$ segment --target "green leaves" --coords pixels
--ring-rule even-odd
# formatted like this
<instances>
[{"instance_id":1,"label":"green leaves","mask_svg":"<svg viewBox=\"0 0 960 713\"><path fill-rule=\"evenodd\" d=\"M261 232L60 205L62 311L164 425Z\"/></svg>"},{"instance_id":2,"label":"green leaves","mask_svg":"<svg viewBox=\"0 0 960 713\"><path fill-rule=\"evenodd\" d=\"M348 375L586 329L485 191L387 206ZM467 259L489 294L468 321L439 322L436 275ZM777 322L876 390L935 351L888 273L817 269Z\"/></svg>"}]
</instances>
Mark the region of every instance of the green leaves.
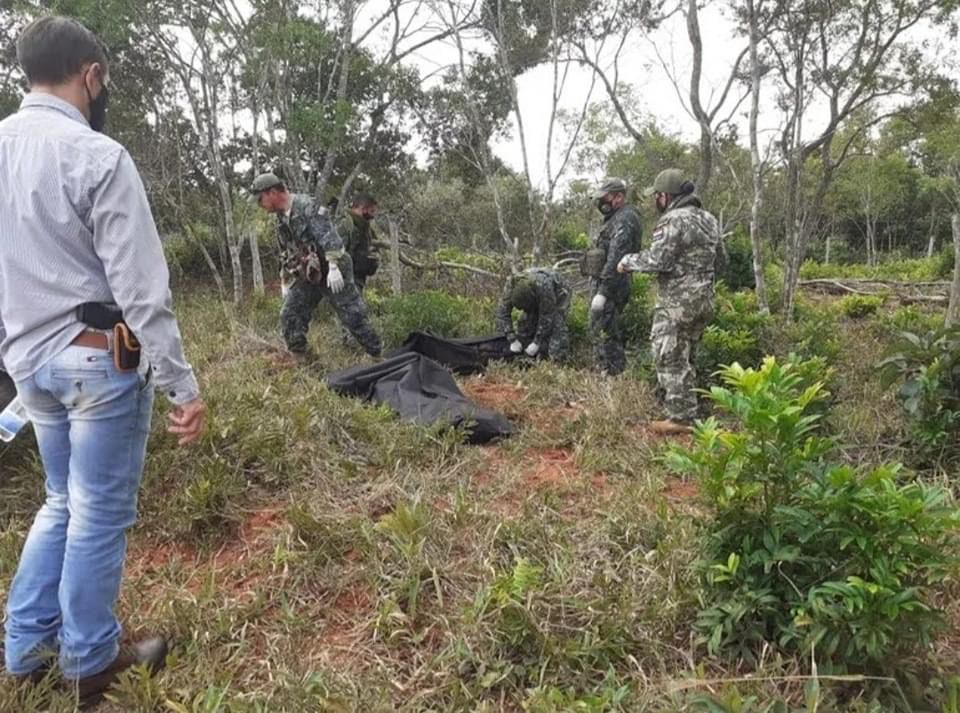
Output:
<instances>
[{"instance_id":1,"label":"green leaves","mask_svg":"<svg viewBox=\"0 0 960 713\"><path fill-rule=\"evenodd\" d=\"M940 329L922 334L902 330L898 335L898 340L887 355L877 366L884 389L903 381L895 396L908 417L911 434L919 447L921 457L932 460L941 456L956 457L960 430L960 329Z\"/></svg>"},{"instance_id":2,"label":"green leaves","mask_svg":"<svg viewBox=\"0 0 960 713\"><path fill-rule=\"evenodd\" d=\"M821 414L813 412L827 396L821 383L809 381L810 363L783 363L767 357L759 369L746 369L735 363L719 372L724 385L709 391L715 406L736 422L730 431L713 418L697 424L690 447L674 446L664 459L669 468L696 477L715 514L703 527L699 562L704 604L694 625L709 653L751 659L762 642L774 642L787 652L813 652L814 660L879 667L909 648L926 643L941 624L941 615L927 604L927 586L941 580L952 567L958 519L942 489L906 479L899 463L866 470L828 463L834 443L818 433Z\"/></svg>"}]
</instances>

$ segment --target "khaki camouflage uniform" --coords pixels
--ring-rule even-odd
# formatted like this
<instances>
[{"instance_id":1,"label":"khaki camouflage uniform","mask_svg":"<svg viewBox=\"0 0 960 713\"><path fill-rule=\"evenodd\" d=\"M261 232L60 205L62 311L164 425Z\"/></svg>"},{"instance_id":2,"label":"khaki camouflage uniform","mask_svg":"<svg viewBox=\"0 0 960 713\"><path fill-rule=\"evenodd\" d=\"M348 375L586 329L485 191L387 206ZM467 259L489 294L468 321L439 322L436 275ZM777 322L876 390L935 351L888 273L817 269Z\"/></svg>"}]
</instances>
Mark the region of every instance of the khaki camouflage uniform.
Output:
<instances>
[{"instance_id":1,"label":"khaki camouflage uniform","mask_svg":"<svg viewBox=\"0 0 960 713\"><path fill-rule=\"evenodd\" d=\"M567 320L570 308L572 292L565 279L556 271L544 268L532 268L510 278L499 302L495 317L495 324L498 332L505 335L509 341L519 340L524 347L534 342L541 348L539 353L558 362L568 361L570 354L570 342ZM531 285L530 298L517 299L515 293L517 282L526 280ZM515 330L512 313L514 308L521 310L523 314L518 321Z\"/></svg>"},{"instance_id":2,"label":"khaki camouflage uniform","mask_svg":"<svg viewBox=\"0 0 960 713\"><path fill-rule=\"evenodd\" d=\"M591 298L600 293L607 299L603 311L595 312L591 310L589 326L594 348L595 360L598 367L611 375L621 374L626 367L625 350L626 338L622 315L629 301L631 293L631 277L617 272L617 265L626 254L638 252L641 248L641 222L637 211L631 206L626 205L605 217L603 227L593 243L605 252L604 264L599 278L593 278L591 285Z\"/></svg>"},{"instance_id":3,"label":"khaki camouflage uniform","mask_svg":"<svg viewBox=\"0 0 960 713\"><path fill-rule=\"evenodd\" d=\"M627 255L622 264L628 271L658 274L658 293L651 333L651 340L659 387L667 416L674 421L687 422L697 418L696 375L694 364L695 350L714 313L714 287L716 264L721 245L718 223L713 215L703 209L697 195L677 197L657 223L650 248L638 254Z\"/></svg>"},{"instance_id":4,"label":"khaki camouflage uniform","mask_svg":"<svg viewBox=\"0 0 960 713\"><path fill-rule=\"evenodd\" d=\"M281 327L287 347L291 352L305 352L307 348L307 334L312 316L317 306L324 297L330 301L340 321L370 355L379 356L381 349L381 340L371 325L363 302L354 280L351 258L345 251L342 242L325 208L317 207L313 197L303 194L291 194L290 215L278 214L278 231L281 254L281 279L288 289L281 312ZM327 285L328 260L335 262L343 275L344 286L339 293L333 294Z\"/></svg>"}]
</instances>

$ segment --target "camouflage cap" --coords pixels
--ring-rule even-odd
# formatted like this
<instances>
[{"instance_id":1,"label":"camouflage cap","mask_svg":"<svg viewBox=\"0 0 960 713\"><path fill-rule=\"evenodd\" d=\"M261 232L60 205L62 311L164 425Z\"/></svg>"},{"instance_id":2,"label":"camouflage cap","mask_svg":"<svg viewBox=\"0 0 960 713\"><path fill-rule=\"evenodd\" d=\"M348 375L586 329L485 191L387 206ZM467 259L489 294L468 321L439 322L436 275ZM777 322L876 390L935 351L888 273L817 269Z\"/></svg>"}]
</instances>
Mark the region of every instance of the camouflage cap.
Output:
<instances>
[{"instance_id":1,"label":"camouflage cap","mask_svg":"<svg viewBox=\"0 0 960 713\"><path fill-rule=\"evenodd\" d=\"M596 191L592 195L593 199L598 199L609 193L622 193L626 194L627 190L627 184L623 179L617 178L607 178Z\"/></svg>"},{"instance_id":2,"label":"camouflage cap","mask_svg":"<svg viewBox=\"0 0 960 713\"><path fill-rule=\"evenodd\" d=\"M251 200L256 202L260 193L275 187L284 185L283 181L275 174L271 172L266 172L258 175L253 181L250 188Z\"/></svg>"},{"instance_id":3,"label":"camouflage cap","mask_svg":"<svg viewBox=\"0 0 960 713\"><path fill-rule=\"evenodd\" d=\"M675 168L669 168L660 172L655 179L653 185L649 187L645 190L644 195L648 197L658 193L664 193L672 195L679 195L684 193L685 184L688 182L683 171Z\"/></svg>"},{"instance_id":4,"label":"camouflage cap","mask_svg":"<svg viewBox=\"0 0 960 713\"><path fill-rule=\"evenodd\" d=\"M533 279L528 275L522 274L513 278L510 297L512 305L525 311L535 308L537 301L536 288Z\"/></svg>"}]
</instances>

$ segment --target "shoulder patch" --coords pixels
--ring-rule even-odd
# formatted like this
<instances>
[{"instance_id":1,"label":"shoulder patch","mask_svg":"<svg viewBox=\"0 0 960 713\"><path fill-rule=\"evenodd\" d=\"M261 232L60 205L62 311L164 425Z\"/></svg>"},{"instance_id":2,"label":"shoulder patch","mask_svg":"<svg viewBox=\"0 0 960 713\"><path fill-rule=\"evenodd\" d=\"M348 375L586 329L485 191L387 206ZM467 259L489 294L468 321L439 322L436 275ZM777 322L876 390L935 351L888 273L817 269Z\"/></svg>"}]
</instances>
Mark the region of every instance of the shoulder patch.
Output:
<instances>
[{"instance_id":1,"label":"shoulder patch","mask_svg":"<svg viewBox=\"0 0 960 713\"><path fill-rule=\"evenodd\" d=\"M664 228L658 226L654 231L651 238L655 241L663 238L665 234Z\"/></svg>"}]
</instances>

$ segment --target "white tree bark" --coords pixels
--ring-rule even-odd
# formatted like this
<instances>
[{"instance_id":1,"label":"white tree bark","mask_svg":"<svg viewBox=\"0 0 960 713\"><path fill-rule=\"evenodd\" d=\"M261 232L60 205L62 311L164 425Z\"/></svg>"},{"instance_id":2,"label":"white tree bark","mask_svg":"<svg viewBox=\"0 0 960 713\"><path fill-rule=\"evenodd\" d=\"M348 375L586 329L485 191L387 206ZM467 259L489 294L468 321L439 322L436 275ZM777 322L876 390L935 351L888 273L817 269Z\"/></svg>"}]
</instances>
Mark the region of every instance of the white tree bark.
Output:
<instances>
[{"instance_id":1,"label":"white tree bark","mask_svg":"<svg viewBox=\"0 0 960 713\"><path fill-rule=\"evenodd\" d=\"M760 213L762 205L764 164L760 152L758 130L758 124L762 68L760 64L759 51L760 34L759 29L759 3L763 0L746 0L749 18L749 39L751 76L749 126L750 153L751 157L752 197L749 227L752 251L755 292L761 313L769 314L763 262L763 244L759 226Z\"/></svg>"},{"instance_id":2,"label":"white tree bark","mask_svg":"<svg viewBox=\"0 0 960 713\"><path fill-rule=\"evenodd\" d=\"M954 212L951 216L951 225L954 250L954 259L955 261L951 286L949 302L945 323L947 327L953 327L960 324L960 212Z\"/></svg>"}]
</instances>

